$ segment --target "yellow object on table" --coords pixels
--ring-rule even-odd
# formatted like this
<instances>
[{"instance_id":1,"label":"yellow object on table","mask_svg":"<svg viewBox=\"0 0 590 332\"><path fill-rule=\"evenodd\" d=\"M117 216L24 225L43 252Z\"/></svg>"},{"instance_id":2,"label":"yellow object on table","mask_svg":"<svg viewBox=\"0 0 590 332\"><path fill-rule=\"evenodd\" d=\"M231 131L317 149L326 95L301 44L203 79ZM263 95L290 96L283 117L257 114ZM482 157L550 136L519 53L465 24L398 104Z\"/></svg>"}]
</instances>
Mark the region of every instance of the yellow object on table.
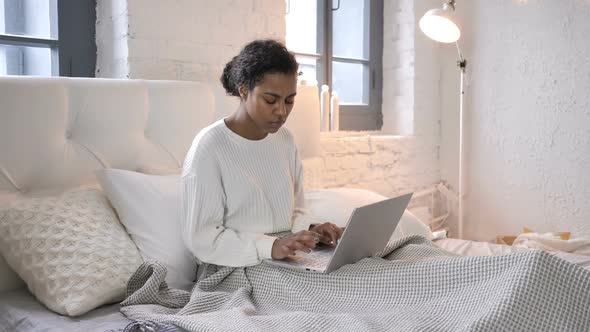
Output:
<instances>
[{"instance_id":1,"label":"yellow object on table","mask_svg":"<svg viewBox=\"0 0 590 332\"><path fill-rule=\"evenodd\" d=\"M508 245L512 245L518 236L510 235L498 235L496 238L496 243L499 244ZM560 239L565 240L569 240L571 235L571 232L553 232L550 234L560 237ZM523 227L523 233L534 233L536 232L526 227Z\"/></svg>"},{"instance_id":2,"label":"yellow object on table","mask_svg":"<svg viewBox=\"0 0 590 332\"><path fill-rule=\"evenodd\" d=\"M552 232L553 235L558 236L563 240L569 240L571 235L571 232ZM534 231L526 227L523 227L523 233L534 233Z\"/></svg>"}]
</instances>

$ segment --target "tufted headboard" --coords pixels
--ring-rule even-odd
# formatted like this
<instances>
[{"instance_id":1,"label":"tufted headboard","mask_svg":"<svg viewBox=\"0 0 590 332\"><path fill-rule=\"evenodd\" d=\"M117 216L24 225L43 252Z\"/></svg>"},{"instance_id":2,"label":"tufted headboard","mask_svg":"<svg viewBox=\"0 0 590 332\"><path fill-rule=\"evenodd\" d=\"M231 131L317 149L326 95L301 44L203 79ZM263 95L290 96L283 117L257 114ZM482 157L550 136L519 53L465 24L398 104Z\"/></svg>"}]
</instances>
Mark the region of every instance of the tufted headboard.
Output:
<instances>
[{"instance_id":1,"label":"tufted headboard","mask_svg":"<svg viewBox=\"0 0 590 332\"><path fill-rule=\"evenodd\" d=\"M146 167L162 169L181 167L186 153L198 131L219 118L234 111L238 102L204 83L190 82L72 78L6 77L0 77L0 204L15 195L34 193L42 191L60 191L76 186L95 183L94 170L107 167L136 170ZM287 126L295 136L302 158L315 157L319 152L319 101L316 87L299 86L296 104ZM0 291L14 287L18 283L0 255Z\"/></svg>"}]
</instances>

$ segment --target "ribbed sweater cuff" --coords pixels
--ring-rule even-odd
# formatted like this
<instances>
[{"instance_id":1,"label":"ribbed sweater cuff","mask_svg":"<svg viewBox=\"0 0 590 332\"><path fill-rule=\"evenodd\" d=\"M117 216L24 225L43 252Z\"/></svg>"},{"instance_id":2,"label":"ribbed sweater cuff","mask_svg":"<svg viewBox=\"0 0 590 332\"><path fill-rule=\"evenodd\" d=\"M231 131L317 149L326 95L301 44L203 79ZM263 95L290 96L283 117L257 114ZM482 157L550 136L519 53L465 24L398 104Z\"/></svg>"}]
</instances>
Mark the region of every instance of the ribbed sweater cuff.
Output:
<instances>
[{"instance_id":1,"label":"ribbed sweater cuff","mask_svg":"<svg viewBox=\"0 0 590 332\"><path fill-rule=\"evenodd\" d=\"M263 234L257 235L256 245L258 254L258 256L259 260L270 259L272 258L272 249L274 242L277 238Z\"/></svg>"}]
</instances>

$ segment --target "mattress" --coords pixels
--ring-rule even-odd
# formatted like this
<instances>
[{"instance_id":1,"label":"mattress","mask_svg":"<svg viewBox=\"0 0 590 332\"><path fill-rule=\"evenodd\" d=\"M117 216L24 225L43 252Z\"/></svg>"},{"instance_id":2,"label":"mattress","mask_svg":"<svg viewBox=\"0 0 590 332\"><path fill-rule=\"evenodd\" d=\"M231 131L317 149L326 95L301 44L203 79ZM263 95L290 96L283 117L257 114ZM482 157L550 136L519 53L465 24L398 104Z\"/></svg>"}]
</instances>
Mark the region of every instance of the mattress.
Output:
<instances>
[{"instance_id":1,"label":"mattress","mask_svg":"<svg viewBox=\"0 0 590 332\"><path fill-rule=\"evenodd\" d=\"M118 304L103 306L81 316L73 318L59 315L47 309L26 289L20 289L12 291L0 293L0 332L75 332L98 331L102 332L109 331L120 331L131 322L120 313Z\"/></svg>"},{"instance_id":2,"label":"mattress","mask_svg":"<svg viewBox=\"0 0 590 332\"><path fill-rule=\"evenodd\" d=\"M463 256L485 256L509 254L516 252L526 251L531 249L491 243L448 238L434 241L434 244L439 247L455 254ZM563 252L555 252L554 255L584 268L590 270L590 256L576 255Z\"/></svg>"}]
</instances>

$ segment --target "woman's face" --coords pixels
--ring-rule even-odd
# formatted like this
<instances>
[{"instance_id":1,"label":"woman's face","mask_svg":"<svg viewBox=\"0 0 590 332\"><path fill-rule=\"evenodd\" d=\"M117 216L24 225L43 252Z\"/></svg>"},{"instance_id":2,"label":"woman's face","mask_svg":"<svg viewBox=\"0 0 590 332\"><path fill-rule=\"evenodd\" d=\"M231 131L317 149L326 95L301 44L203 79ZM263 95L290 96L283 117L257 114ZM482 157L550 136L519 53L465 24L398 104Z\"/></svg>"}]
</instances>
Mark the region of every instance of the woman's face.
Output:
<instances>
[{"instance_id":1,"label":"woman's face","mask_svg":"<svg viewBox=\"0 0 590 332\"><path fill-rule=\"evenodd\" d=\"M273 133L277 132L287 119L293 107L297 84L297 78L296 74L273 73L263 75L263 79L252 91L248 91L246 87L242 86L240 90L245 107L248 114L260 131L266 133Z\"/></svg>"}]
</instances>

